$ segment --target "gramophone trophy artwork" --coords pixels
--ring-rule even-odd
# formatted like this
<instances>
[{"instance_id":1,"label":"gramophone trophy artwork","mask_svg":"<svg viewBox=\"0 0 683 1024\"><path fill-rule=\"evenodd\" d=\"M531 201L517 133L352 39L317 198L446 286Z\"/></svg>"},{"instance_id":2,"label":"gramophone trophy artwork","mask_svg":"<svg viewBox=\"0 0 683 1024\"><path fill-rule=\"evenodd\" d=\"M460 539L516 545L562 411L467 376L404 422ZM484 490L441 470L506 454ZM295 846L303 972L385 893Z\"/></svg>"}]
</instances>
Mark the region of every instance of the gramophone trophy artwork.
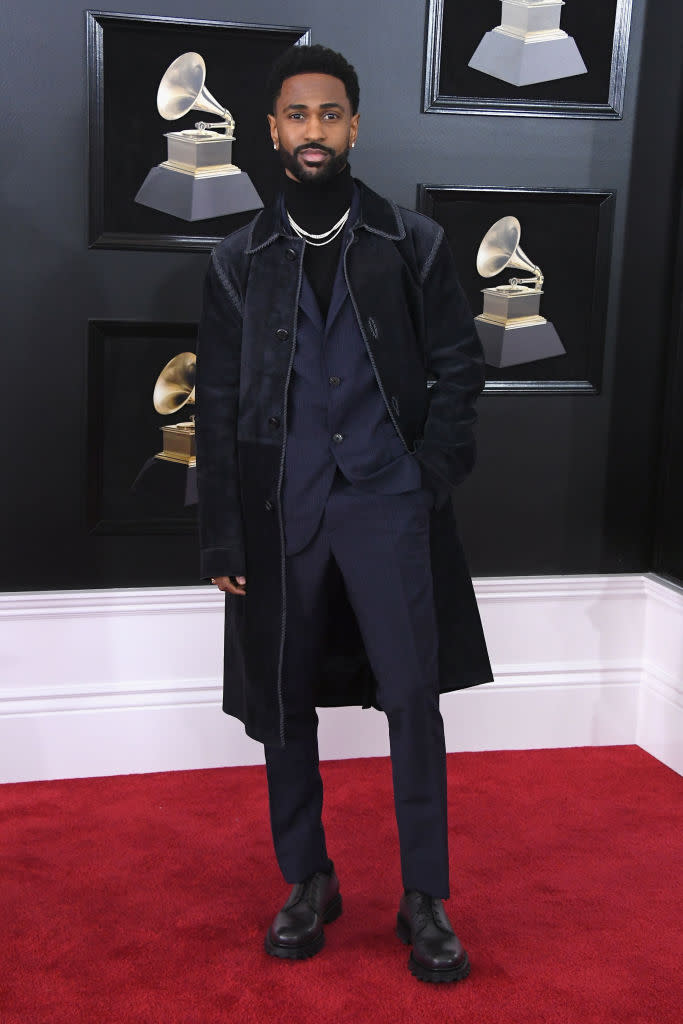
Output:
<instances>
[{"instance_id":1,"label":"gramophone trophy artwork","mask_svg":"<svg viewBox=\"0 0 683 1024\"><path fill-rule=\"evenodd\" d=\"M511 278L508 284L483 289L484 301L483 312L474 319L484 351L486 365L502 368L566 354L565 349L553 324L540 315L540 303L543 292L544 277L540 269L526 255L520 246L521 228L519 220L513 216L506 216L495 222L484 237L479 248L476 262L478 273L485 278L495 277L507 268L520 269L534 276L523 278Z\"/></svg>"},{"instance_id":2,"label":"gramophone trophy artwork","mask_svg":"<svg viewBox=\"0 0 683 1024\"><path fill-rule=\"evenodd\" d=\"M585 74L587 69L574 39L559 27L565 0L502 0L502 17L501 24L485 34L469 63L469 67L519 87Z\"/></svg>"},{"instance_id":3,"label":"gramophone trophy artwork","mask_svg":"<svg viewBox=\"0 0 683 1024\"><path fill-rule=\"evenodd\" d=\"M166 132L168 159L150 171L135 198L136 202L188 221L196 221L261 208L263 204L248 175L232 162L232 144L235 139L235 121L229 110L216 101L205 85L206 69L204 60L198 52L186 52L172 62L161 79L157 94L157 106L160 116L167 120L177 120L193 110L200 110L217 116L222 120L215 122L197 122L194 129Z\"/></svg>"},{"instance_id":4,"label":"gramophone trophy artwork","mask_svg":"<svg viewBox=\"0 0 683 1024\"><path fill-rule=\"evenodd\" d=\"M136 476L131 489L133 494L172 516L185 515L188 508L197 503L195 424L193 415L188 420L162 425L163 446L161 451L147 458ZM170 415L195 404L196 355L186 350L175 356L167 362L157 377L152 398L154 409L162 415Z\"/></svg>"},{"instance_id":5,"label":"gramophone trophy artwork","mask_svg":"<svg viewBox=\"0 0 683 1024\"><path fill-rule=\"evenodd\" d=\"M156 382L153 395L153 404L156 411L164 416L178 411L186 405L195 405L195 389L196 355L190 352L183 352L171 359L162 370ZM163 442L163 450L156 455L156 459L192 467L196 466L195 427L194 415L190 420L162 426Z\"/></svg>"}]
</instances>

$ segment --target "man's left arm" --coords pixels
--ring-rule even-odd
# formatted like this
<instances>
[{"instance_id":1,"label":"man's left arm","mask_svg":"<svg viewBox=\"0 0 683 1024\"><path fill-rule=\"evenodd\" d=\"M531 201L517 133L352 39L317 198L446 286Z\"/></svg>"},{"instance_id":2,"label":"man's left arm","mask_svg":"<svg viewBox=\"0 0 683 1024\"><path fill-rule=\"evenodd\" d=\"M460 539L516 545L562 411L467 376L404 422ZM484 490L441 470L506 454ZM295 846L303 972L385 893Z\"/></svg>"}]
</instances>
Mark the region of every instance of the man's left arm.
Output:
<instances>
[{"instance_id":1,"label":"man's left arm","mask_svg":"<svg viewBox=\"0 0 683 1024\"><path fill-rule=\"evenodd\" d=\"M417 442L415 453L426 475L426 482L437 495L437 505L443 504L451 488L462 481L472 469L476 456L474 429L476 421L475 402L485 383L483 353L468 303L458 279L452 254L444 235L441 231L423 270L423 294L426 337L425 352L427 373L436 383L430 390L430 402L422 440Z\"/></svg>"}]
</instances>

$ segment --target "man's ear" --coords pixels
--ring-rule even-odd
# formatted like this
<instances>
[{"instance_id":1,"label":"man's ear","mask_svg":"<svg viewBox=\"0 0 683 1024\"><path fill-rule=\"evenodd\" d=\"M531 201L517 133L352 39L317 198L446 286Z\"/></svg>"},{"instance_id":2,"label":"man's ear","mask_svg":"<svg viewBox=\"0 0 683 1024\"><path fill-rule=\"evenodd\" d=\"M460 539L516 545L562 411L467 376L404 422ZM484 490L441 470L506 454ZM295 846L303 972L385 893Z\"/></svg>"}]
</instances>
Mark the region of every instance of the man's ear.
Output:
<instances>
[{"instance_id":1,"label":"man's ear","mask_svg":"<svg viewBox=\"0 0 683 1024\"><path fill-rule=\"evenodd\" d=\"M352 116L350 124L350 139L351 145L355 145L357 139L358 133L358 126L360 115L360 113L356 113L356 114Z\"/></svg>"},{"instance_id":2,"label":"man's ear","mask_svg":"<svg viewBox=\"0 0 683 1024\"><path fill-rule=\"evenodd\" d=\"M275 149L279 148L279 138L276 121L275 117L271 114L267 114L267 118L269 126L271 139Z\"/></svg>"}]
</instances>

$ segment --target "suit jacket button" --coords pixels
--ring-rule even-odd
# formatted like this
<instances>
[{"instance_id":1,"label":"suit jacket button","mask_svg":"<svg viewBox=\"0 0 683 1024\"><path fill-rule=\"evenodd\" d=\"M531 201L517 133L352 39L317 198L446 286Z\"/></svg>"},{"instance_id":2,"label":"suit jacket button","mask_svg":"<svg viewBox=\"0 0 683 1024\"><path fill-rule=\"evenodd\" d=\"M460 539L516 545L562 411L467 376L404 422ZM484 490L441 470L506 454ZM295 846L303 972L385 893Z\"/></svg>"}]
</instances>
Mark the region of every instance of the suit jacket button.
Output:
<instances>
[{"instance_id":1,"label":"suit jacket button","mask_svg":"<svg viewBox=\"0 0 683 1024\"><path fill-rule=\"evenodd\" d=\"M285 253L286 259L290 261L294 261L297 257L297 254L295 250L291 248L288 248Z\"/></svg>"},{"instance_id":2,"label":"suit jacket button","mask_svg":"<svg viewBox=\"0 0 683 1024\"><path fill-rule=\"evenodd\" d=\"M279 328L275 333L278 340L283 341L287 340L289 337L289 333L287 329L283 328Z\"/></svg>"},{"instance_id":3,"label":"suit jacket button","mask_svg":"<svg viewBox=\"0 0 683 1024\"><path fill-rule=\"evenodd\" d=\"M332 386L337 386L341 383L341 379L340 377L335 375L336 376L330 376L328 380L328 383Z\"/></svg>"},{"instance_id":4,"label":"suit jacket button","mask_svg":"<svg viewBox=\"0 0 683 1024\"><path fill-rule=\"evenodd\" d=\"M344 435L341 433L336 433L332 435L332 439L336 444L340 444L344 439Z\"/></svg>"},{"instance_id":5,"label":"suit jacket button","mask_svg":"<svg viewBox=\"0 0 683 1024\"><path fill-rule=\"evenodd\" d=\"M280 425L280 421L279 417L275 416L271 416L268 420L269 425L273 428L278 428Z\"/></svg>"},{"instance_id":6,"label":"suit jacket button","mask_svg":"<svg viewBox=\"0 0 683 1024\"><path fill-rule=\"evenodd\" d=\"M272 501L266 499L264 507L267 512L273 511L274 506Z\"/></svg>"}]
</instances>

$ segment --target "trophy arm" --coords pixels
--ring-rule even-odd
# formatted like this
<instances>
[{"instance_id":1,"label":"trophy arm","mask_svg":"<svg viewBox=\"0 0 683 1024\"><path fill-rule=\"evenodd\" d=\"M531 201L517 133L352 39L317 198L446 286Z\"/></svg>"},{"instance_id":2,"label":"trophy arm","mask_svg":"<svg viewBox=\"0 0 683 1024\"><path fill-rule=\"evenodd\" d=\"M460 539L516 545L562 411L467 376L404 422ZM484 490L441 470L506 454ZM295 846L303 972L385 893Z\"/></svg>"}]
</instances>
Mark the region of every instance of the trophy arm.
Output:
<instances>
[{"instance_id":1,"label":"trophy arm","mask_svg":"<svg viewBox=\"0 0 683 1024\"><path fill-rule=\"evenodd\" d=\"M227 135L233 136L235 125L235 120L227 108L223 110L224 121L215 122L206 122L200 121L195 124L196 130L214 130L218 128L224 128Z\"/></svg>"}]
</instances>

